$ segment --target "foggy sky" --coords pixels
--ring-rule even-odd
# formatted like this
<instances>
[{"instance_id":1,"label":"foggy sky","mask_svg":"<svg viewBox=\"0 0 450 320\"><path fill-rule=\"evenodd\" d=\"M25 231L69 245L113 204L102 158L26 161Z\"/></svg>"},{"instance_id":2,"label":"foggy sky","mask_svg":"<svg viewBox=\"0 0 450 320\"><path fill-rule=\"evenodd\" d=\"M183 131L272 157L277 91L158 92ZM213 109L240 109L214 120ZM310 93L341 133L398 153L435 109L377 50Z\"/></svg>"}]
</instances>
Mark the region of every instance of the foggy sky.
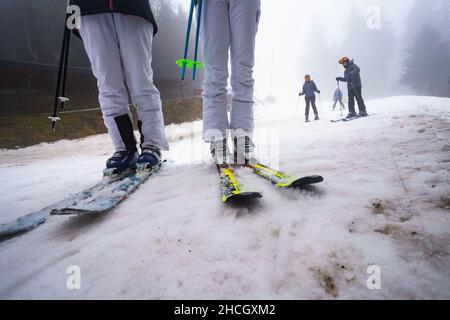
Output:
<instances>
[{"instance_id":1,"label":"foggy sky","mask_svg":"<svg viewBox=\"0 0 450 320\"><path fill-rule=\"evenodd\" d=\"M303 58L307 51L310 37L315 37L315 30L311 29L312 25L318 24L322 26L330 45L341 42L345 36L344 29L351 9L356 7L364 16L369 5L379 5L381 9L382 27L385 22L391 24L395 31L395 35L399 37L404 33L404 21L409 12L414 0L401 0L397 1L387 0L324 0L320 1L302 0L262 0L262 14L257 39L255 74L255 93L262 97L272 94L278 96L293 95L297 93L303 81L304 75L309 72L310 66L306 65ZM331 90L334 85L334 78L343 73L342 67L337 64L337 59L349 53L335 50L334 54L336 62L333 69L329 69L330 79L330 84L321 84L326 90ZM393 71L398 77L401 69L400 64L401 47L399 45L392 59L395 63ZM190 0L171 0L182 4L187 12ZM357 61L359 57L352 57Z\"/></svg>"}]
</instances>

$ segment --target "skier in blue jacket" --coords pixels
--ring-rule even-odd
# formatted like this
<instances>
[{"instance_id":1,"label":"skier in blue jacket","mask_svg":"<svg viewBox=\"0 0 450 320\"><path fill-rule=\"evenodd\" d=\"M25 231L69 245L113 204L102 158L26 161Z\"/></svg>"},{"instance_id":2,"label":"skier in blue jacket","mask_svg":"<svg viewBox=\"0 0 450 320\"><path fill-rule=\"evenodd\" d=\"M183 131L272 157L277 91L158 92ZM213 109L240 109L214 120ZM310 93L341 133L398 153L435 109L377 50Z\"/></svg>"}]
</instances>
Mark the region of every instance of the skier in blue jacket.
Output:
<instances>
[{"instance_id":1,"label":"skier in blue jacket","mask_svg":"<svg viewBox=\"0 0 450 320\"><path fill-rule=\"evenodd\" d=\"M362 97L362 82L360 74L360 69L354 62L354 60L350 60L348 57L344 57L339 60L339 63L345 68L344 77L337 77L336 79L337 81L346 82L348 87L349 103L348 107L349 111L347 118L363 117L367 116L366 106ZM356 114L355 107L355 97L358 104L359 114Z\"/></svg>"},{"instance_id":2,"label":"skier in blue jacket","mask_svg":"<svg viewBox=\"0 0 450 320\"><path fill-rule=\"evenodd\" d=\"M314 81L312 80L310 75L306 75L305 78L305 82L303 86L302 91L299 95L300 96L306 95L305 96L306 107L305 112L305 122L310 122L309 119L309 113L311 104L315 115L315 121L320 120L319 118L317 109L315 101L316 101L316 97L315 94L316 92L320 94L320 89L319 91Z\"/></svg>"}]
</instances>

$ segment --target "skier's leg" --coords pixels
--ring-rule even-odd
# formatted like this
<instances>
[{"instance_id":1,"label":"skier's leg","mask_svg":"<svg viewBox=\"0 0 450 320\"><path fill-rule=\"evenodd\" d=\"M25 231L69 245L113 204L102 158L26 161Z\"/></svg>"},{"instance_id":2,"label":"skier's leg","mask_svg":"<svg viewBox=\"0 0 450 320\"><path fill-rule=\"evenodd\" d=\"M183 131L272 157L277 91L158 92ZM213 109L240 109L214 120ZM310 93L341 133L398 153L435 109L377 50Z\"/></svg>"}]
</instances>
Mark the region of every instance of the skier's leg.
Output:
<instances>
[{"instance_id":1,"label":"skier's leg","mask_svg":"<svg viewBox=\"0 0 450 320\"><path fill-rule=\"evenodd\" d=\"M203 100L203 127L204 131L203 135L206 142L211 142L226 139L229 126L227 111L227 92L228 70L228 55L230 44L230 30L228 4L226 0L204 0L201 24L201 35L204 65Z\"/></svg>"},{"instance_id":2,"label":"skier's leg","mask_svg":"<svg viewBox=\"0 0 450 320\"><path fill-rule=\"evenodd\" d=\"M99 92L99 102L102 110L104 121L115 147L117 151L131 150L136 149L136 142L133 131L130 130L131 116L128 105L128 96L124 82L124 74L121 62L120 50L115 32L114 22L110 14L99 14L95 15L89 15L81 17L81 23L80 32L86 52L91 62L91 67L96 78Z\"/></svg>"},{"instance_id":3,"label":"skier's leg","mask_svg":"<svg viewBox=\"0 0 450 320\"><path fill-rule=\"evenodd\" d=\"M334 111L336 107L336 105L338 101L339 100L335 100L333 106L332 110Z\"/></svg>"},{"instance_id":4,"label":"skier's leg","mask_svg":"<svg viewBox=\"0 0 450 320\"><path fill-rule=\"evenodd\" d=\"M168 144L166 140L164 129L164 123L160 93L153 83L152 56L153 25L145 19L130 15L125 15L118 13L113 14L119 42L121 55L125 76L126 83L130 93L131 99L137 110L139 117L139 128L141 132L141 148L154 147L161 150L168 150Z\"/></svg>"},{"instance_id":5,"label":"skier's leg","mask_svg":"<svg viewBox=\"0 0 450 320\"><path fill-rule=\"evenodd\" d=\"M350 114L354 114L355 112L355 91L353 89L349 89L348 92L349 97L348 106L349 112Z\"/></svg>"},{"instance_id":6,"label":"skier's leg","mask_svg":"<svg viewBox=\"0 0 450 320\"><path fill-rule=\"evenodd\" d=\"M311 100L313 111L316 117L318 116L318 113L316 103L316 97L314 96L310 98L312 99Z\"/></svg>"},{"instance_id":7,"label":"skier's leg","mask_svg":"<svg viewBox=\"0 0 450 320\"><path fill-rule=\"evenodd\" d=\"M251 136L254 127L253 110L254 101L253 96L254 83L253 74L253 69L255 57L255 42L260 16L260 0L230 0L230 9L229 15L231 35L231 84L233 91L232 95L231 128L243 132Z\"/></svg>"},{"instance_id":8,"label":"skier's leg","mask_svg":"<svg viewBox=\"0 0 450 320\"><path fill-rule=\"evenodd\" d=\"M358 105L358 110L359 108L360 113L366 113L366 108L365 103L362 96L362 87L357 87L359 88L355 88L356 93L356 97Z\"/></svg>"},{"instance_id":9,"label":"skier's leg","mask_svg":"<svg viewBox=\"0 0 450 320\"><path fill-rule=\"evenodd\" d=\"M309 117L309 112L310 108L311 100L309 97L305 97L305 104L306 102L305 109L305 119L308 123Z\"/></svg>"}]
</instances>

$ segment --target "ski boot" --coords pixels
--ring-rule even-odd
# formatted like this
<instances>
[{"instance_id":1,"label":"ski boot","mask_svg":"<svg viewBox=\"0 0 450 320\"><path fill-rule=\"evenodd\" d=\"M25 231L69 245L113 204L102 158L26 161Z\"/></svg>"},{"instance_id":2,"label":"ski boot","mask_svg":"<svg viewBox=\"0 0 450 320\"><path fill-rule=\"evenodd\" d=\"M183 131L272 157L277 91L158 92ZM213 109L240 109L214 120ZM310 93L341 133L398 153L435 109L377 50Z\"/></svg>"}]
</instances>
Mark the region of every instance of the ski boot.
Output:
<instances>
[{"instance_id":1,"label":"ski boot","mask_svg":"<svg viewBox=\"0 0 450 320\"><path fill-rule=\"evenodd\" d=\"M255 145L252 140L249 136L243 136L239 137L234 137L233 141L234 145L234 165L244 165L255 164L257 163L254 151Z\"/></svg>"},{"instance_id":2,"label":"ski boot","mask_svg":"<svg viewBox=\"0 0 450 320\"><path fill-rule=\"evenodd\" d=\"M347 115L346 119L350 119L358 117L359 116L355 113L357 112L351 112Z\"/></svg>"},{"instance_id":3,"label":"ski boot","mask_svg":"<svg viewBox=\"0 0 450 320\"><path fill-rule=\"evenodd\" d=\"M368 115L366 111L360 111L358 115L358 117L367 117Z\"/></svg>"},{"instance_id":4,"label":"ski boot","mask_svg":"<svg viewBox=\"0 0 450 320\"><path fill-rule=\"evenodd\" d=\"M103 172L104 181L108 183L118 180L134 173L136 169L137 153L136 151L118 151L114 153L112 157L107 160L106 164L106 168Z\"/></svg>"},{"instance_id":5,"label":"ski boot","mask_svg":"<svg viewBox=\"0 0 450 320\"><path fill-rule=\"evenodd\" d=\"M319 116L317 115L315 115L314 121L316 121L320 120Z\"/></svg>"},{"instance_id":6,"label":"ski boot","mask_svg":"<svg viewBox=\"0 0 450 320\"><path fill-rule=\"evenodd\" d=\"M310 121L308 117L305 118L305 123L309 123Z\"/></svg>"},{"instance_id":7,"label":"ski boot","mask_svg":"<svg viewBox=\"0 0 450 320\"><path fill-rule=\"evenodd\" d=\"M159 169L161 165L161 152L159 148L151 146L143 148L141 153L137 160L137 173L140 174L146 174L153 173L151 172L155 169Z\"/></svg>"},{"instance_id":8,"label":"ski boot","mask_svg":"<svg viewBox=\"0 0 450 320\"><path fill-rule=\"evenodd\" d=\"M225 167L225 168L228 167L229 159L229 152L228 148L227 141L226 139L222 140L219 140L211 142L210 149L211 155L214 162L216 164L218 169Z\"/></svg>"}]
</instances>

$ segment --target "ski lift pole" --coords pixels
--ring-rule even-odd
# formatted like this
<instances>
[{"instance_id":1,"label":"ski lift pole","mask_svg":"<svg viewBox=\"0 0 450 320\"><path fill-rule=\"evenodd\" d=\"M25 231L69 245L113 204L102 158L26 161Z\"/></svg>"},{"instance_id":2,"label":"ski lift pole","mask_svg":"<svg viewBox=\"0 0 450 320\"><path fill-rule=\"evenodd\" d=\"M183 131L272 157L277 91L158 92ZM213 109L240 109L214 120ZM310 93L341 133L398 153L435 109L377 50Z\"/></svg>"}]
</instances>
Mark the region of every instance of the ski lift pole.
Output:
<instances>
[{"instance_id":1,"label":"ski lift pole","mask_svg":"<svg viewBox=\"0 0 450 320\"><path fill-rule=\"evenodd\" d=\"M203 0L198 0L198 4L197 21L197 26L195 42L195 46L194 61L198 62L197 61L198 57L198 52L199 40L201 24L202 9L203 5ZM197 71L197 64L194 64L193 69L193 80L195 80Z\"/></svg>"}]
</instances>

